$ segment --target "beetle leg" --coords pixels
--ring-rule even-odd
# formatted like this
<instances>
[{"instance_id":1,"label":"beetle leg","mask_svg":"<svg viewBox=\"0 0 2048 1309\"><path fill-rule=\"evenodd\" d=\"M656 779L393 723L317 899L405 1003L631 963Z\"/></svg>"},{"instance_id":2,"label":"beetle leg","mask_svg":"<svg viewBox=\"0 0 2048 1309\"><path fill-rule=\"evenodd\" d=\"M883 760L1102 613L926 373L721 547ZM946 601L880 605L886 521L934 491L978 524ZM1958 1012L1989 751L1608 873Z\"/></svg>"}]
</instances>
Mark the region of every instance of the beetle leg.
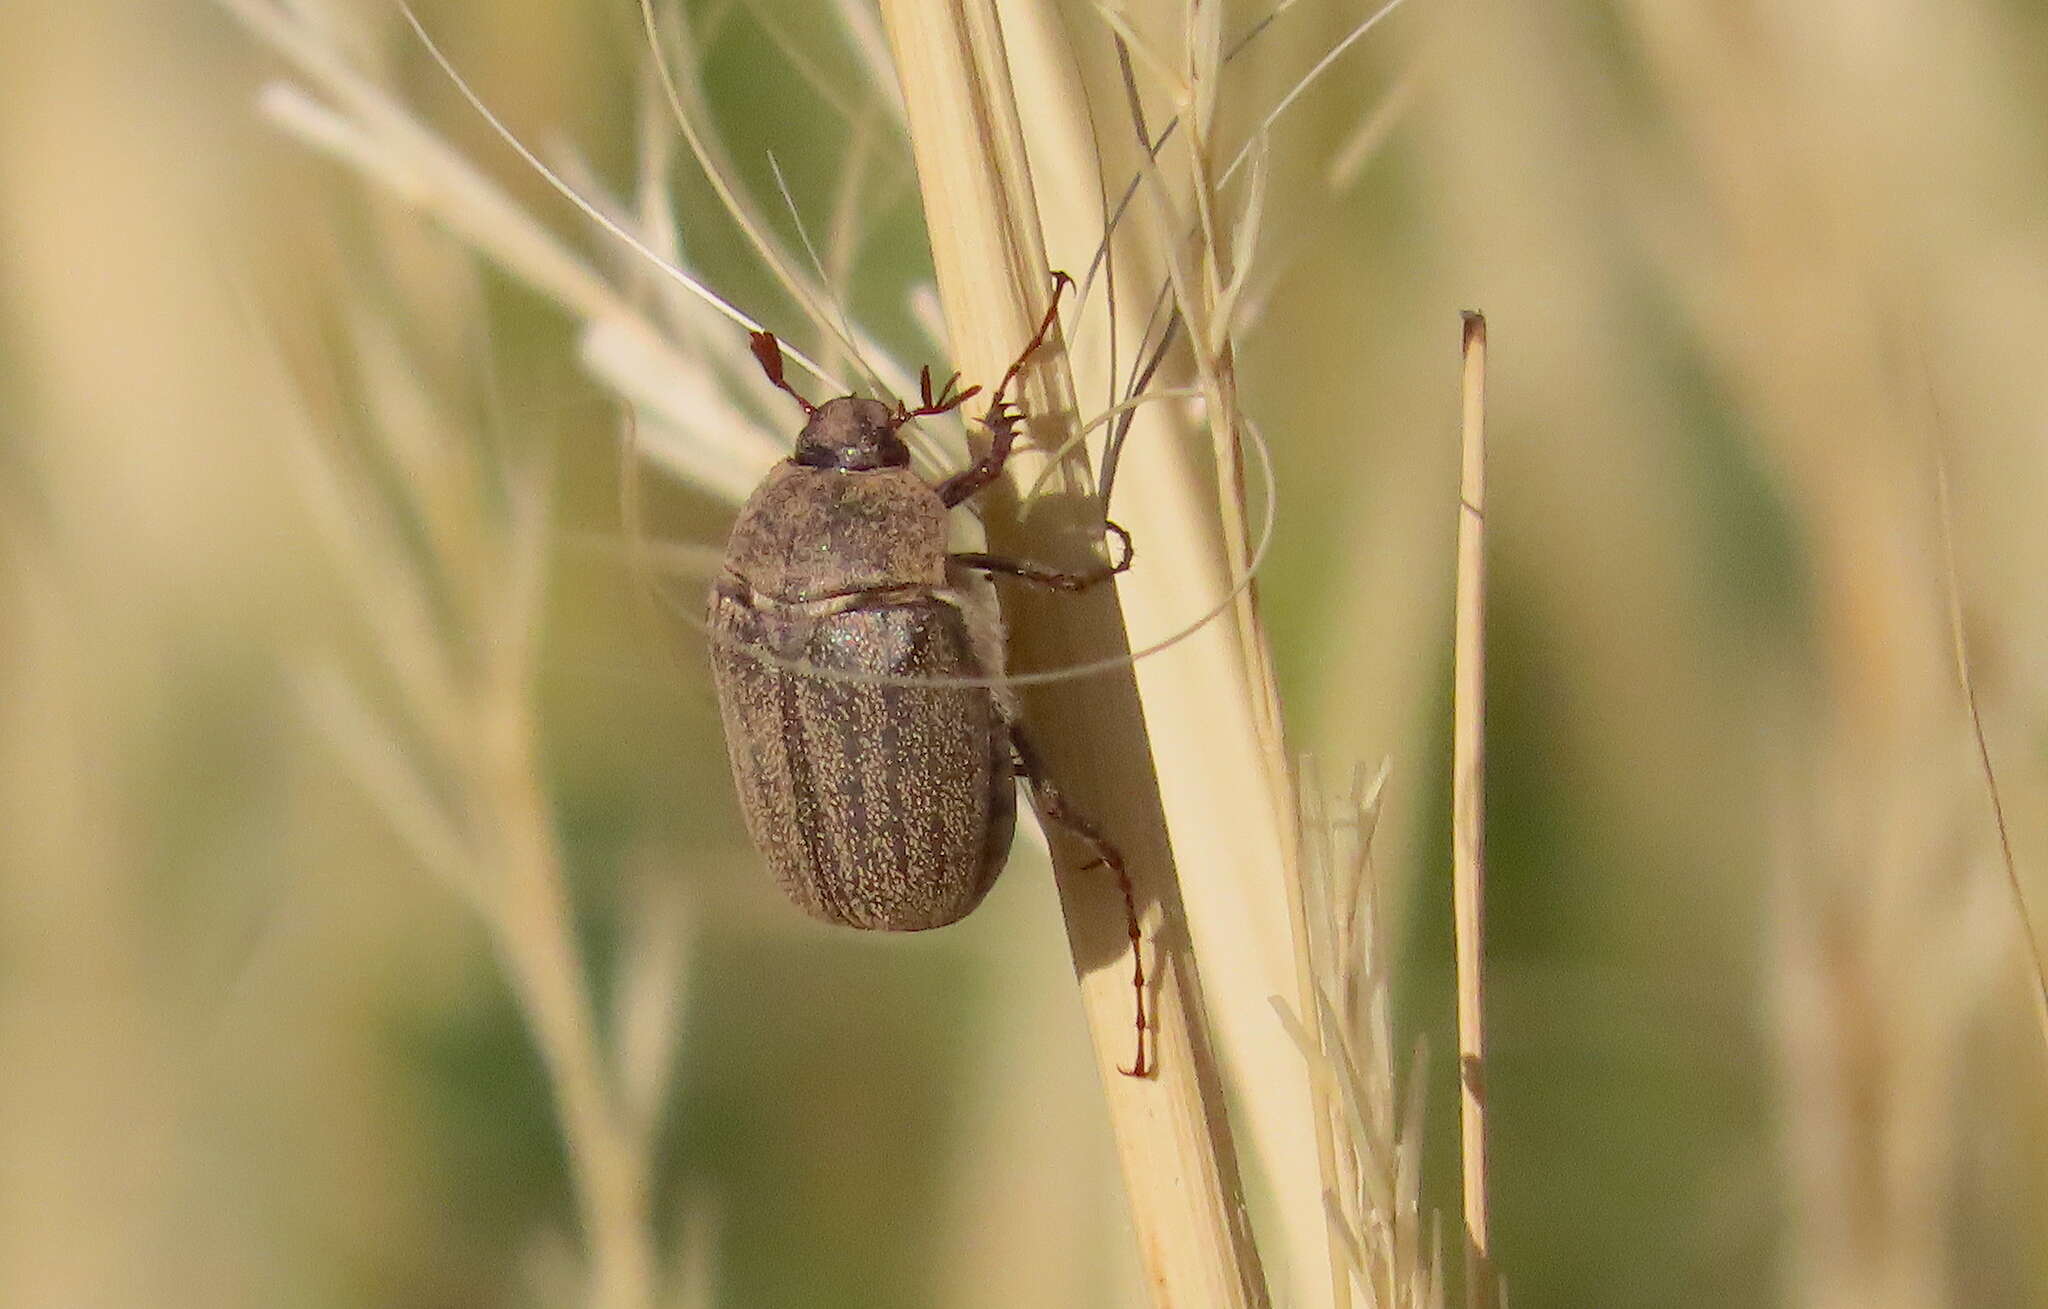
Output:
<instances>
[{"instance_id":1,"label":"beetle leg","mask_svg":"<svg viewBox=\"0 0 2048 1309\"><path fill-rule=\"evenodd\" d=\"M1121 558L1115 563L1075 572L1063 572L1027 562L982 553L956 552L948 556L954 564L995 574L1012 577L1056 590L1071 593L1083 591L1129 569L1134 559L1135 550L1129 533L1115 522L1105 520L1103 527L1117 538L1121 547Z\"/></svg>"},{"instance_id":2,"label":"beetle leg","mask_svg":"<svg viewBox=\"0 0 2048 1309\"><path fill-rule=\"evenodd\" d=\"M1072 285L1072 279L1063 272L1053 272L1054 292L1051 303L1035 334L1006 372L993 393L991 405L982 421L992 435L988 453L964 470L940 484L936 490L948 508L958 505L994 482L1000 475L1014 443L1020 416L1006 397L1007 388L1016 380L1031 357L1045 341L1056 319L1060 299L1064 291Z\"/></svg>"},{"instance_id":3,"label":"beetle leg","mask_svg":"<svg viewBox=\"0 0 2048 1309\"><path fill-rule=\"evenodd\" d=\"M1137 907L1135 889L1120 852L1088 819L1070 809L1062 793L1049 779L1042 762L1024 734L1012 722L1010 734L1018 774L1030 784L1039 813L1089 847L1095 857L1082 867L1083 872L1100 866L1112 871L1123 900L1133 964L1136 1051L1133 1066L1118 1070L1131 1078L1148 1078L1153 1068L1148 1059L1148 1024L1146 1010L1146 982L1142 952L1143 936Z\"/></svg>"}]
</instances>

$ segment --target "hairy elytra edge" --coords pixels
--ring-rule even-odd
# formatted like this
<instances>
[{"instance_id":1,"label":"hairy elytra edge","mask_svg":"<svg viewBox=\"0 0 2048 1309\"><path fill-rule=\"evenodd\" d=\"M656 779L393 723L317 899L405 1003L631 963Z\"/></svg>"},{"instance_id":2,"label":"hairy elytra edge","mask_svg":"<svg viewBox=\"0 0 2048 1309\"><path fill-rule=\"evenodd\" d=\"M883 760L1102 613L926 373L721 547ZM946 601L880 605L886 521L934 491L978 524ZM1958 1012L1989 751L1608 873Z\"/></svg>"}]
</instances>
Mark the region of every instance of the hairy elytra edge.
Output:
<instances>
[{"instance_id":1,"label":"hairy elytra edge","mask_svg":"<svg viewBox=\"0 0 2048 1309\"><path fill-rule=\"evenodd\" d=\"M753 334L752 350L770 380L800 404L807 418L790 457L771 470L736 518L709 605L712 669L737 792L750 836L786 893L807 914L866 930L911 931L950 925L977 907L1003 868L1014 831L1017 777L1031 784L1041 814L1074 834L1113 875L1122 894L1133 958L1136 1052L1128 1076L1149 1075L1142 941L1134 892L1120 854L1053 786L1002 688L973 682L1003 667L1001 619L981 597L949 582L949 569L976 570L1070 593L1098 584L1131 566L1132 542L1114 523L1122 558L1087 572L1061 572L998 556L947 551L946 515L1000 477L1021 420L1005 394L1048 335L1070 278L1056 272L1053 305L996 388L982 421L991 438L987 454L934 487L912 471L899 429L912 419L956 410L982 388L957 391L957 374L935 393L927 367L916 408L847 395L815 406L784 379L780 344L768 331Z\"/></svg>"}]
</instances>

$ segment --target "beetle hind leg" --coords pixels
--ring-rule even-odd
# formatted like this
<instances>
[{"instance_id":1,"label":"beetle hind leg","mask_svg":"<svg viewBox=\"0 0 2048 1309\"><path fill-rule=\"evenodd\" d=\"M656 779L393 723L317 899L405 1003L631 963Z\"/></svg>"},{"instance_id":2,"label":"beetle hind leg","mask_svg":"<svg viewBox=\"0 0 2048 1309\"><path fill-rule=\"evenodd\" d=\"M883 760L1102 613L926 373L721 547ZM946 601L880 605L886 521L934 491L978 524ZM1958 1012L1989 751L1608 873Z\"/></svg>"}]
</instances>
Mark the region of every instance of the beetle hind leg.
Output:
<instances>
[{"instance_id":1,"label":"beetle hind leg","mask_svg":"<svg viewBox=\"0 0 2048 1309\"><path fill-rule=\"evenodd\" d=\"M1083 871L1101 867L1113 873L1124 905L1127 932L1132 956L1132 978L1135 1006L1135 1054L1132 1066L1118 1068L1124 1075L1142 1079L1151 1075L1152 1067L1146 1001L1146 979L1142 953L1143 939L1134 886L1120 851L1086 818L1073 810L1057 787L1049 779L1041 759L1024 735L1013 724L1010 732L1018 775L1030 784L1038 810L1047 819L1087 846L1095 857L1082 866Z\"/></svg>"}]
</instances>

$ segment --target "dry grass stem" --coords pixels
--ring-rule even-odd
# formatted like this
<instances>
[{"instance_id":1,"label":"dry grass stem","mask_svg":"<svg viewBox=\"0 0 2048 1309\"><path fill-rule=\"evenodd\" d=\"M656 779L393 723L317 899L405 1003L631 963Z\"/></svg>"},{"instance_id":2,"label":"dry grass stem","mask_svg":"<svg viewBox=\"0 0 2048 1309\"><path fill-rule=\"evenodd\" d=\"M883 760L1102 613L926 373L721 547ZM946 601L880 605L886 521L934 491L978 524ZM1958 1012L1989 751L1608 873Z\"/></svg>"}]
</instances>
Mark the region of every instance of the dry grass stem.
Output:
<instances>
[{"instance_id":1,"label":"dry grass stem","mask_svg":"<svg viewBox=\"0 0 2048 1309\"><path fill-rule=\"evenodd\" d=\"M597 226L646 261L618 280L606 277L422 122L395 95L351 63L335 44L320 4L287 7L268 0L217 0L306 81L266 86L259 104L278 126L356 170L405 204L430 216L485 257L573 314L584 324L583 353L591 375L615 390L642 415L641 447L679 478L737 503L779 454L778 422L753 420L752 414L780 414L782 406L764 391L740 331L759 325L716 295L677 259L672 230L653 227L564 179L582 171L575 162L556 170L510 133L459 75L415 18L406 18L467 99L516 152ZM663 273L659 317L641 309L633 293L649 266ZM909 372L886 366L886 355L870 350L867 356L900 388ZM826 377L826 371L795 349L786 352L792 364ZM666 205L644 204L639 213L666 212ZM651 133L643 149L651 153L662 147Z\"/></svg>"},{"instance_id":2,"label":"dry grass stem","mask_svg":"<svg viewBox=\"0 0 2048 1309\"><path fill-rule=\"evenodd\" d=\"M1968 646L1954 534L1954 519L1946 443L1937 411L1934 418L1933 448L1942 577L1956 674L1962 695L1999 845L2001 863L2016 922L2031 969L2032 997L2044 1050L2048 1050L2048 967L2015 855L2004 804L1983 721Z\"/></svg>"},{"instance_id":3,"label":"dry grass stem","mask_svg":"<svg viewBox=\"0 0 2048 1309\"><path fill-rule=\"evenodd\" d=\"M589 1262L588 1299L591 1309L651 1309L656 1302L646 1132L631 1120L598 1035L584 962L578 949L568 894L531 753L531 724L509 716L492 726L480 762L479 790L505 824L496 832L499 886L489 921L497 947L529 1023L553 1087Z\"/></svg>"},{"instance_id":4,"label":"dry grass stem","mask_svg":"<svg viewBox=\"0 0 2048 1309\"><path fill-rule=\"evenodd\" d=\"M1487 1092L1484 1057L1485 617L1485 429L1486 325L1483 315L1468 312L1463 319L1462 430L1454 656L1452 827L1463 1200L1466 1243L1467 1303L1477 1308L1497 1303L1497 1277L1492 1264L1487 1191L1486 1117Z\"/></svg>"},{"instance_id":5,"label":"dry grass stem","mask_svg":"<svg viewBox=\"0 0 2048 1309\"><path fill-rule=\"evenodd\" d=\"M1053 669L1129 658L1129 635L1193 632L1135 670L1026 693L1027 716L1058 783L1131 857L1143 908L1158 1081L1139 1086L1111 1071L1130 1057L1132 1000L1117 898L1101 876L1063 877L1060 890L1154 1286L1190 1304L1260 1303L1267 1292L1245 1211L1194 954L1214 962L1216 1037L1228 1065L1251 1072L1234 1088L1256 1166L1277 1183L1265 1224L1290 1301L1299 1301L1307 1270L1331 1263L1321 1191L1334 1180L1310 1124L1308 1079L1263 999L1288 992L1301 1012L1314 1011L1313 981L1294 945L1305 938L1295 802L1272 665L1249 582L1255 545L1242 454L1253 428L1238 406L1234 344L1268 196L1263 127L1232 151L1216 140L1222 69L1250 40L1225 51L1221 9L1098 12L1086 50L1041 6L902 2L882 7L901 82L872 97L820 85L851 131L854 153L899 111L910 126L954 364L973 380L1000 375L1043 308L1048 268L1102 273L1101 289L1067 315L1088 348L1024 378L1031 441L1011 466L1029 509L998 493L986 526L996 547L1058 563L1075 561L1094 528L1093 486L1078 451L1085 417L1117 426L1123 474L1117 512L1162 569L1128 577L1116 595L1006 602L1020 668ZM730 323L754 324L685 265L673 210L660 197L672 133L651 129L660 102L733 221L834 351L899 395L911 376L853 324L832 297L845 281L861 218L850 174L821 243L785 249L736 182L700 90L696 48L680 17L640 6L657 61L644 103L636 196L614 200L579 159L549 165L501 124L408 14L432 54L510 147L600 229L661 266L650 313L642 266L614 274L576 254L337 53L307 10L259 0L220 0L296 67L308 86L274 86L265 99L276 121L383 185L582 319L585 367L637 408L639 444L683 479L736 500L774 455L762 434L787 425ZM1389 10L1363 20L1261 117L1267 126ZM851 50L872 67L883 46L860 9L841 7ZM913 436L924 472L958 462L925 437ZM1120 194L1114 240L1106 177ZM414 842L432 844L430 826L414 821ZM1175 868L1201 893L1184 901ZM1210 606L1226 621L1193 622Z\"/></svg>"},{"instance_id":6,"label":"dry grass stem","mask_svg":"<svg viewBox=\"0 0 2048 1309\"><path fill-rule=\"evenodd\" d=\"M1062 874L1059 886L1132 1208L1147 1285L1155 1303L1224 1306L1265 1304L1265 1280L1244 1211L1220 1076L1205 1028L1203 997L1174 874L1186 835L1169 827L1170 797L1142 743L1173 715L1215 717L1216 686L1204 688L1200 710L1140 703L1133 674L1088 679L1025 694L1025 715L1059 784L1124 849L1143 905L1158 1075L1142 1083L1117 1073L1132 1049L1129 963L1116 896L1099 874ZM1027 148L1018 101L1071 118L1081 100L1055 42L1032 29L1012 51L994 5L899 1L882 6L901 81L955 363L972 378L1000 376L1045 304L1048 267L1083 269L1101 235L1100 185L1089 136L1075 131L1057 158ZM1120 599L1139 589L1120 583L1117 593L1044 604L1027 595L1009 609L1013 650L1032 667L1062 667L1129 651ZM1060 563L1073 560L1094 513L1084 466L1070 458L1054 469L1051 495L1034 497L1020 521L1016 508L999 508L989 515L989 534L996 547ZM1033 369L1026 404L1034 445L1057 449L1076 425L1073 383L1051 355L1052 365ZM1095 224L1079 242L1065 240L1049 257L1041 213ZM1038 195L1032 177L1041 160L1085 194ZM1141 534L1147 557L1180 562L1177 540ZM1047 468L1043 456L1013 460L1012 475L1025 486ZM1072 844L1054 836L1061 867L1080 864ZM1208 534L1190 562L1212 559L1216 539ZM1213 534L1214 503L1201 515Z\"/></svg>"},{"instance_id":7,"label":"dry grass stem","mask_svg":"<svg viewBox=\"0 0 2048 1309\"><path fill-rule=\"evenodd\" d=\"M1967 1103L1968 1049L1991 982L2007 966L2011 908L1958 812L1966 785L1952 773L1947 786L1929 787L1922 763L1854 755L1836 759L1805 793L1813 803L1788 818L1794 823L1769 920L1784 1092L1782 1142L1790 1168L1790 1302L1826 1309L1957 1304L1960 1243L1949 1201L1961 1177L1959 1103ZM1963 745L1941 724L1925 751L1961 762Z\"/></svg>"},{"instance_id":8,"label":"dry grass stem","mask_svg":"<svg viewBox=\"0 0 2048 1309\"><path fill-rule=\"evenodd\" d=\"M2035 1295L2048 1201L2048 614L2048 387L2042 4L1576 5L1184 0L205 0L0 2L0 1237L0 1305L508 1304L610 1309L871 1303L1420 1309L1507 1293L1534 1304L1933 1309ZM1133 959L1117 884L1031 822L987 906L954 932L897 940L806 923L749 856L727 785L700 624L732 511L790 451L800 413L747 348L756 323L784 339L800 393L909 398L921 364L990 386L1045 307L1050 269L1077 281L1015 398L1030 416L1010 479L947 520L953 546L1066 567L1105 559L1104 514L1131 533L1136 564L1099 595L1051 596L999 577L1010 667L989 671L1063 792L1131 857L1159 1076L1133 1082ZM1513 495L1451 507L1449 311L1474 302L1512 328L1483 461ZM985 438L979 404L906 432L920 476L958 473ZM1415 789L1350 775L1352 758L1418 760Z\"/></svg>"},{"instance_id":9,"label":"dry grass stem","mask_svg":"<svg viewBox=\"0 0 2048 1309\"><path fill-rule=\"evenodd\" d=\"M1326 1182L1319 1198L1334 1252L1332 1303L1348 1306L1357 1292L1372 1309L1441 1309L1445 1290L1436 1235L1425 1236L1420 1199L1424 1072L1420 1047L1397 1076L1387 921L1373 849L1388 771L1384 764L1373 776L1356 768L1347 790L1329 799L1312 760L1303 759L1300 774L1304 889L1307 897L1303 947L1310 960L1312 1004L1304 1017L1274 996L1271 1005L1308 1066Z\"/></svg>"},{"instance_id":10,"label":"dry grass stem","mask_svg":"<svg viewBox=\"0 0 2048 1309\"><path fill-rule=\"evenodd\" d=\"M1127 441L1110 449L1116 470L1115 517L1134 531L1150 559L1172 559L1174 574L1127 575L1118 589L1130 630L1150 637L1179 630L1205 607L1189 597L1223 597L1226 620L1210 623L1135 668L1190 935L1203 962L1208 1010L1226 1067L1243 1071L1233 1084L1235 1132L1258 1171L1276 1183L1259 1215L1262 1251L1277 1294L1291 1303L1314 1303L1326 1278L1328 1227L1313 1183L1319 1171L1305 1071L1265 999L1282 993L1306 1008L1295 950L1299 883L1292 779L1265 640L1249 585L1252 529L1241 447L1256 434L1237 402L1233 356L1246 254L1256 243L1263 186L1224 191L1213 128L1224 56L1213 10L1191 27L1177 5L1099 12L1120 38L1105 58L1099 41L1074 40L1042 7L1016 4L1001 10L1013 68L1032 108L1024 123L1052 263L1078 271L1099 266L1108 294L1087 302L1075 328L1072 370L1090 413L1113 407L1138 389L1196 392L1199 404L1157 404L1134 416Z\"/></svg>"},{"instance_id":11,"label":"dry grass stem","mask_svg":"<svg viewBox=\"0 0 2048 1309\"><path fill-rule=\"evenodd\" d=\"M310 417L296 445L301 487L363 612L372 660L396 704L386 709L332 660L315 661L300 680L310 717L325 731L363 789L421 864L457 889L485 922L552 1086L584 1247L584 1301L595 1309L653 1309L657 1292L649 1173L653 1130L664 1093L680 1009L681 918L671 911L644 915L622 954L616 1053L602 1039L537 755L533 672L551 539L549 486L539 442L519 443L528 453L507 455L493 442L474 442L366 312L356 313L351 379L336 383L330 412ZM356 437L402 475L388 485L363 474L344 453L343 432ZM424 542L424 555L408 551L407 539Z\"/></svg>"}]
</instances>

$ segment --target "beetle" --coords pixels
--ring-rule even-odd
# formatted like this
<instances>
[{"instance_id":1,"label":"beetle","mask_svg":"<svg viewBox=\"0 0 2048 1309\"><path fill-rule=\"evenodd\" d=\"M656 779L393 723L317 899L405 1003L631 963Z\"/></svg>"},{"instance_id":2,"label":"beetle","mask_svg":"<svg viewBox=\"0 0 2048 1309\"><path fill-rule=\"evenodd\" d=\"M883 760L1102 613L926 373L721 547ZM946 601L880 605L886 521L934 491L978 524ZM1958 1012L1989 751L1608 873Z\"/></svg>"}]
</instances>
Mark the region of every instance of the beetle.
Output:
<instances>
[{"instance_id":1,"label":"beetle","mask_svg":"<svg viewBox=\"0 0 2048 1309\"><path fill-rule=\"evenodd\" d=\"M1015 827L1017 777L1031 784L1042 814L1079 837L1114 875L1124 900L1137 999L1137 1054L1128 1075L1147 1076L1144 975L1134 891L1119 852L1053 788L1019 724L1013 698L997 687L973 682L1002 672L1002 627L992 604L958 583L959 573L974 570L1068 591L1081 591L1128 569L1135 555L1128 534L1111 522L1123 557L1085 573L1066 573L992 555L948 553L946 515L1000 477L1021 419L1005 394L1050 332L1069 277L1056 272L1052 307L998 385L982 422L992 438L986 455L934 486L913 471L899 430L912 419L955 411L982 388L957 391L958 373L934 393L930 369L923 370L917 407L846 395L814 406L784 378L782 350L772 332L753 333L751 349L771 382L798 402L807 418L790 456L767 473L734 522L709 605L712 669L734 779L748 833L784 891L803 911L826 921L868 930L917 931L953 924L980 904L1004 866Z\"/></svg>"}]
</instances>

